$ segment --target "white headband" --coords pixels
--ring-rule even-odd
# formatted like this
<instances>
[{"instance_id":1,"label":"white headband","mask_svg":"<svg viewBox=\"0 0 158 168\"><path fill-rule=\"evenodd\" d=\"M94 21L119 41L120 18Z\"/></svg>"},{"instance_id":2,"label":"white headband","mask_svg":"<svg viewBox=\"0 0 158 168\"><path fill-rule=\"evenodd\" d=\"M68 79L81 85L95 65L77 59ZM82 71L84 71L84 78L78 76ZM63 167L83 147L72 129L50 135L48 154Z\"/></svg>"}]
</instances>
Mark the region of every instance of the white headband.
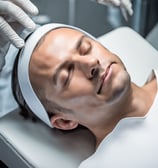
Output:
<instances>
[{"instance_id":1,"label":"white headband","mask_svg":"<svg viewBox=\"0 0 158 168\"><path fill-rule=\"evenodd\" d=\"M37 96L32 87L30 82L29 75L29 64L32 53L36 45L43 36L48 32L54 29L65 27L75 29L80 31L87 35L93 39L95 39L95 38L86 32L76 27L63 24L53 23L49 23L51 24L47 24L36 29L34 33L30 36L26 42L26 43L20 54L19 60L18 63L18 79L20 88L23 96L27 104L34 114L38 117L46 124L50 127L53 127L51 123L47 113L44 107Z\"/></svg>"}]
</instances>

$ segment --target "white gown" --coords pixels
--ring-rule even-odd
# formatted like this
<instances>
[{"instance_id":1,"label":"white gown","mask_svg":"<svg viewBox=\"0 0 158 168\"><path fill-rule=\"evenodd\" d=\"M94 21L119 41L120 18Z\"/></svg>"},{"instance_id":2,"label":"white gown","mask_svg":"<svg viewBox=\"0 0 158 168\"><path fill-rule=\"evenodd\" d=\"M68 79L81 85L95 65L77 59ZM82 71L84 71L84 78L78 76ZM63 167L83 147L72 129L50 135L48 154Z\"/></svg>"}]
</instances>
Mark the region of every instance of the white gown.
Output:
<instances>
[{"instance_id":1,"label":"white gown","mask_svg":"<svg viewBox=\"0 0 158 168\"><path fill-rule=\"evenodd\" d=\"M11 44L8 51L5 56L5 58L6 62L4 67L3 68L1 72L0 70L0 117L2 117L7 114L18 108L18 105L14 98L13 94L12 93L11 82L12 74L12 70L14 62L15 59L19 50ZM24 40L31 32L30 30L24 29L20 34L20 35ZM3 49L5 52L5 48L2 48L1 50L0 56L4 56L2 54L4 54ZM0 65L1 66L1 63ZM1 70L1 67L0 68Z\"/></svg>"},{"instance_id":2,"label":"white gown","mask_svg":"<svg viewBox=\"0 0 158 168\"><path fill-rule=\"evenodd\" d=\"M5 57L7 61L6 62L5 66L4 66L2 71L0 75L0 117L4 116L5 115L15 109L18 108L18 105L15 100L12 93L11 82L11 75L14 62L16 56L18 52L18 48L17 50L13 45L11 45L7 53L6 57Z\"/></svg>"},{"instance_id":3,"label":"white gown","mask_svg":"<svg viewBox=\"0 0 158 168\"><path fill-rule=\"evenodd\" d=\"M125 118L121 120L110 134L103 140L94 154L80 164L79 168L158 168L158 95L157 93L155 99L148 113L143 117L131 117ZM158 84L158 71L155 71L157 82Z\"/></svg>"}]
</instances>

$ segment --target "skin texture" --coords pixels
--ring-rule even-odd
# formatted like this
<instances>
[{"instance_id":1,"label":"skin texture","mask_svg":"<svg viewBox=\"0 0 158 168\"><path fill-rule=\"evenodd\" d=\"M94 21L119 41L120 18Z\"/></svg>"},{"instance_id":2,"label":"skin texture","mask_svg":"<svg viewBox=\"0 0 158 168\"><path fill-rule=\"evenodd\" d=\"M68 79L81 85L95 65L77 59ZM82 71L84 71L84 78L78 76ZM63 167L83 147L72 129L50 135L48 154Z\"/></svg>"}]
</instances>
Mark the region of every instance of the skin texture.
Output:
<instances>
[{"instance_id":1,"label":"skin texture","mask_svg":"<svg viewBox=\"0 0 158 168\"><path fill-rule=\"evenodd\" d=\"M30 61L30 69L29 71L31 83L36 93L45 107L47 111L52 111L56 114L51 117L51 121L54 127L65 130L74 129L80 124L88 128L96 137L96 148L104 137L110 132L123 117L142 116L146 114L152 103L157 89L155 79L142 87L137 86L131 82L130 77L120 58L108 50L99 43L86 36L82 33L76 30L67 28L61 28L52 31L47 34L38 47L34 51ZM52 104L55 103L63 107L63 111L53 110Z\"/></svg>"}]
</instances>

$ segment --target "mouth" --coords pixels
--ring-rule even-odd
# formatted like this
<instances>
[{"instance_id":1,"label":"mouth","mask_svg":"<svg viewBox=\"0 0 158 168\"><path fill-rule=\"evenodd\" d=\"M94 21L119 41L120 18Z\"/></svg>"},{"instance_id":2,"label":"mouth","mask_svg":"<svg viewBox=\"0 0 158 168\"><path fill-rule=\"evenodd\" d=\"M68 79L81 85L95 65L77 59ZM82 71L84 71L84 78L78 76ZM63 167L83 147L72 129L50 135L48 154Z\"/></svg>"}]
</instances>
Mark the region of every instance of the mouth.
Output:
<instances>
[{"instance_id":1,"label":"mouth","mask_svg":"<svg viewBox=\"0 0 158 168\"><path fill-rule=\"evenodd\" d=\"M108 65L104 72L101 76L101 83L97 92L97 94L100 94L102 89L103 85L106 85L110 78L112 73L112 67L111 67L113 63L112 63Z\"/></svg>"}]
</instances>

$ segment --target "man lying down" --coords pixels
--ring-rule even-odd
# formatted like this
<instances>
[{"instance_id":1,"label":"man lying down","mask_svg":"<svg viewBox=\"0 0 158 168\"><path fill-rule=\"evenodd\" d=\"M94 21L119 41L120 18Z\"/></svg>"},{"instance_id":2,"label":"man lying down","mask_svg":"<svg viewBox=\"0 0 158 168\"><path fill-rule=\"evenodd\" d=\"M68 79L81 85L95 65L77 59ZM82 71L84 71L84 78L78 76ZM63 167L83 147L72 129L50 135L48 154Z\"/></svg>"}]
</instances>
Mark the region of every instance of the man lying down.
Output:
<instances>
[{"instance_id":1,"label":"man lying down","mask_svg":"<svg viewBox=\"0 0 158 168\"><path fill-rule=\"evenodd\" d=\"M63 130L71 130L76 128L81 125L89 129L94 135L96 139L96 152L88 159L81 163L80 168L113 168L117 167L124 168L158 168L158 163L157 159L158 153L158 108L157 85L157 70L154 70L146 83L141 87L131 82L129 74L120 58L100 44L96 39L86 32L78 28L66 25L52 23L40 27L32 34L28 38L25 46L19 53L15 62L12 81L14 94L17 101L25 111L25 116L31 112L34 114L50 127L54 127Z\"/></svg>"}]
</instances>

